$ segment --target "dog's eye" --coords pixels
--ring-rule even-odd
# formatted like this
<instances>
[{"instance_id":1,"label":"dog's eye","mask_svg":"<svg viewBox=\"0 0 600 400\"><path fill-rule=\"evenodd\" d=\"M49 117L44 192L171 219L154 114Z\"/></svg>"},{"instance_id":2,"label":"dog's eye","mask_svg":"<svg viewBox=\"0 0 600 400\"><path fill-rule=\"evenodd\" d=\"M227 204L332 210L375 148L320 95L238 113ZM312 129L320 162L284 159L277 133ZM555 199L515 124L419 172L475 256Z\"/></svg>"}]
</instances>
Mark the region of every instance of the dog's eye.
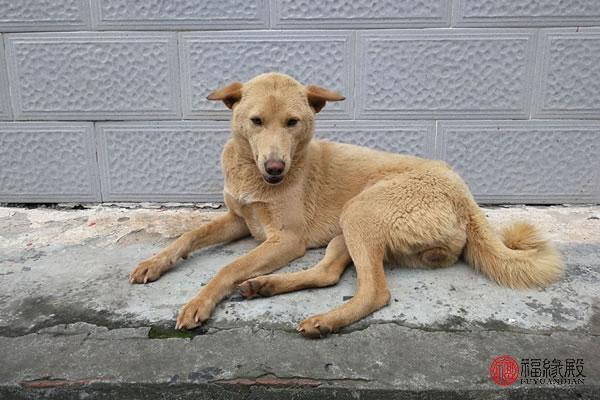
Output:
<instances>
[{"instance_id":1,"label":"dog's eye","mask_svg":"<svg viewBox=\"0 0 600 400\"><path fill-rule=\"evenodd\" d=\"M287 126L290 127L296 126L298 122L298 119L292 118L291 118L287 120Z\"/></svg>"},{"instance_id":2,"label":"dog's eye","mask_svg":"<svg viewBox=\"0 0 600 400\"><path fill-rule=\"evenodd\" d=\"M262 126L263 122L261 118L257 117L254 117L250 119L252 121L254 125L258 126Z\"/></svg>"}]
</instances>

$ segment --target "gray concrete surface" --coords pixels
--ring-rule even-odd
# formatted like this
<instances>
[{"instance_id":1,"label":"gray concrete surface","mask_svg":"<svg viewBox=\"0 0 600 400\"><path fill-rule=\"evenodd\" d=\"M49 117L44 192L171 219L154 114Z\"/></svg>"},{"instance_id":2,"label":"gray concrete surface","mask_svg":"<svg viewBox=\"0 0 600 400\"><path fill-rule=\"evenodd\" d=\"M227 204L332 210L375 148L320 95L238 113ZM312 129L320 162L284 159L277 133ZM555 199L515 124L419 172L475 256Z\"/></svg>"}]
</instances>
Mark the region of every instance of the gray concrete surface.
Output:
<instances>
[{"instance_id":1,"label":"gray concrete surface","mask_svg":"<svg viewBox=\"0 0 600 400\"><path fill-rule=\"evenodd\" d=\"M217 214L187 207L139 208L99 205L84 209L22 208L0 206L0 398L255 398L382 398L599 398L600 386L600 206L490 207L485 211L496 227L522 217L535 223L559 246L568 267L562 281L545 289L513 290L499 287L464 264L433 271L389 267L387 275L392 294L390 306L324 340L307 340L295 333L295 325L305 317L328 310L354 294L356 275L349 267L338 286L246 301L235 293L218 307L211 320L200 329L182 336L173 330L176 312L224 264L257 244L250 239L198 252L156 282L146 285L129 285L127 275L132 268L181 233ZM516 358L584 358L585 383L577 385L516 384L507 389L496 386L487 375L492 357L506 353ZM289 271L310 267L325 253L317 249L284 269Z\"/></svg>"}]
</instances>

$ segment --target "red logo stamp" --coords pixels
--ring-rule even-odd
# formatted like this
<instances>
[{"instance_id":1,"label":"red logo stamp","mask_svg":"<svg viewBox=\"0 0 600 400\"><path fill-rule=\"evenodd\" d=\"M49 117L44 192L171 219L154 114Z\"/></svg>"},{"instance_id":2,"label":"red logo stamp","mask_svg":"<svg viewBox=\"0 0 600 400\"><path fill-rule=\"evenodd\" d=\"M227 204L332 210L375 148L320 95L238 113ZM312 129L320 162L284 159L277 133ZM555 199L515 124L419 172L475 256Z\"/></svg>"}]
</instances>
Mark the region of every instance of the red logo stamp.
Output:
<instances>
[{"instance_id":1,"label":"red logo stamp","mask_svg":"<svg viewBox=\"0 0 600 400\"><path fill-rule=\"evenodd\" d=\"M516 382L520 374L519 365L516 359L508 355L504 355L494 358L489 368L490 377L497 385L505 387L509 386Z\"/></svg>"}]
</instances>

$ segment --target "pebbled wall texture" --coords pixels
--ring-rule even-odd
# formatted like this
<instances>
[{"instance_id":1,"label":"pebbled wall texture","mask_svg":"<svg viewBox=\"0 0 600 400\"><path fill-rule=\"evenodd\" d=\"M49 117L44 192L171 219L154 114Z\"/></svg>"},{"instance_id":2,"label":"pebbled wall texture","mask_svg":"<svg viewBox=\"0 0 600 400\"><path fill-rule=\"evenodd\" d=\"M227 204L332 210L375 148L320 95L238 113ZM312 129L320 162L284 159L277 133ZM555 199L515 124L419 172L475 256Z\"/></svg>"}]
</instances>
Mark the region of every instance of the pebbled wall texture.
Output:
<instances>
[{"instance_id":1,"label":"pebbled wall texture","mask_svg":"<svg viewBox=\"0 0 600 400\"><path fill-rule=\"evenodd\" d=\"M447 160L463 176L481 203L600 203L600 0L384 0L380 1L298 0L0 0L0 202L133 201L221 201L222 181L219 160L220 151L229 134L227 109L221 104L205 101L207 93L234 80L246 80L257 74L273 70L288 73L307 84L318 84L342 92L348 100L330 105L318 116L317 137L385 150Z\"/></svg>"}]
</instances>

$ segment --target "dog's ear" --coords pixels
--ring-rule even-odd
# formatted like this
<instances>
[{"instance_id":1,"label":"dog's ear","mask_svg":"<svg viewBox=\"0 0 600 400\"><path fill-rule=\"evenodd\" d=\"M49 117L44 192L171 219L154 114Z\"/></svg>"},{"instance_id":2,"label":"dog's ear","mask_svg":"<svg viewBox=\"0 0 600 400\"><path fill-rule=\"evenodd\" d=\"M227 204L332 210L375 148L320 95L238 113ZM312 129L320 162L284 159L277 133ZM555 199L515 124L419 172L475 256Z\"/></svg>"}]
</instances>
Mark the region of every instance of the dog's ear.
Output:
<instances>
[{"instance_id":1,"label":"dog's ear","mask_svg":"<svg viewBox=\"0 0 600 400\"><path fill-rule=\"evenodd\" d=\"M207 96L207 100L222 100L229 109L233 109L233 106L241 99L242 93L242 89L243 85L239 82L234 82L227 86L220 89L214 91Z\"/></svg>"},{"instance_id":2,"label":"dog's ear","mask_svg":"<svg viewBox=\"0 0 600 400\"><path fill-rule=\"evenodd\" d=\"M338 93L323 88L315 85L306 86L306 92L309 104L314 110L317 114L325 105L327 101L340 101L345 100L345 97Z\"/></svg>"}]
</instances>

